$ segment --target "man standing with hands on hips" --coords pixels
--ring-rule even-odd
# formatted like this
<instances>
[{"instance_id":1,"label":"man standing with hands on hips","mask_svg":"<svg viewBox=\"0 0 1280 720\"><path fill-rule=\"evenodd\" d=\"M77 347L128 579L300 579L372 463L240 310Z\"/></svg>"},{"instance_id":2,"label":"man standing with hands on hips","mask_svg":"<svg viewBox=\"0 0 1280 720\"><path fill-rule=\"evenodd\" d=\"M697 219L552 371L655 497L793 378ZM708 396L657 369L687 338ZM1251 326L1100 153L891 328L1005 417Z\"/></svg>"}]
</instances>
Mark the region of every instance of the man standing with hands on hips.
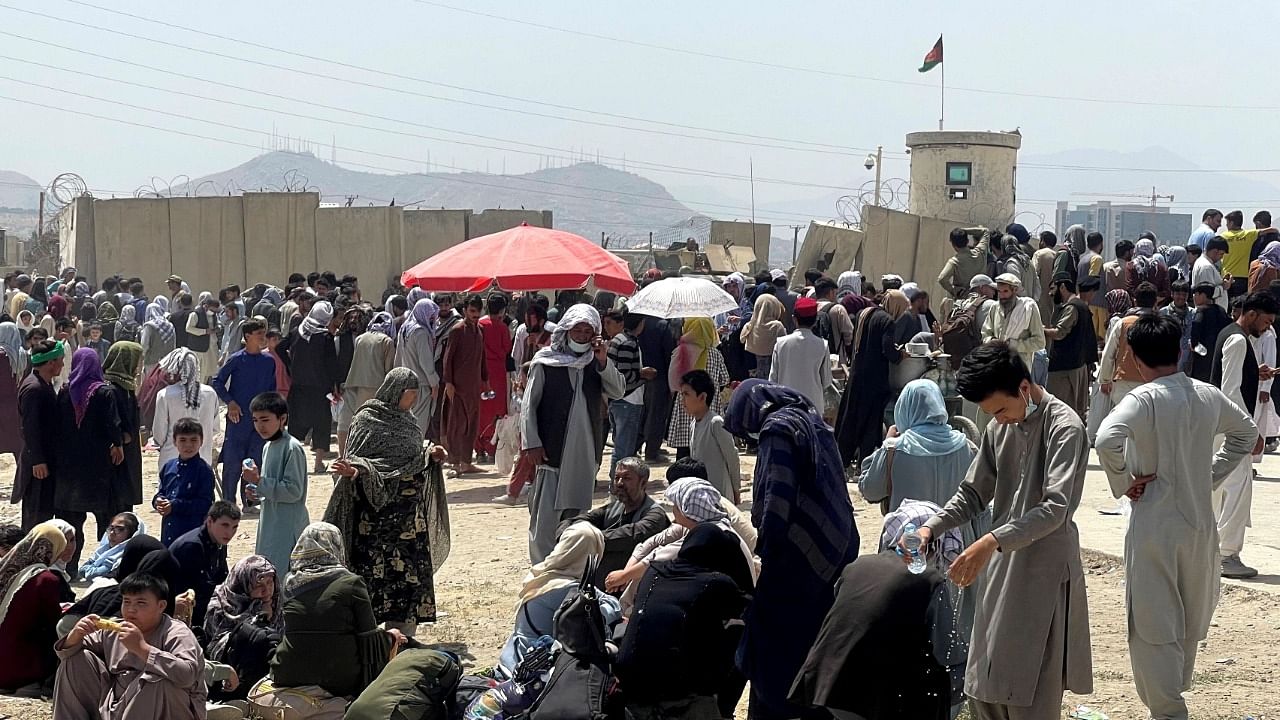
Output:
<instances>
[{"instance_id":1,"label":"man standing with hands on hips","mask_svg":"<svg viewBox=\"0 0 1280 720\"><path fill-rule=\"evenodd\" d=\"M948 575L961 588L970 588L977 605L964 685L974 720L1057 720L1064 690L1085 695L1093 691L1087 603L1077 528L1072 519L1081 499L1089 449L1084 425L1073 410L1031 380L1030 372L1017 351L999 340L976 348L964 360L957 377L959 393L995 418L985 431L977 458L955 496L918 531L925 543L981 513L991 502L993 530L970 545L952 564Z\"/></svg>"}]
</instances>

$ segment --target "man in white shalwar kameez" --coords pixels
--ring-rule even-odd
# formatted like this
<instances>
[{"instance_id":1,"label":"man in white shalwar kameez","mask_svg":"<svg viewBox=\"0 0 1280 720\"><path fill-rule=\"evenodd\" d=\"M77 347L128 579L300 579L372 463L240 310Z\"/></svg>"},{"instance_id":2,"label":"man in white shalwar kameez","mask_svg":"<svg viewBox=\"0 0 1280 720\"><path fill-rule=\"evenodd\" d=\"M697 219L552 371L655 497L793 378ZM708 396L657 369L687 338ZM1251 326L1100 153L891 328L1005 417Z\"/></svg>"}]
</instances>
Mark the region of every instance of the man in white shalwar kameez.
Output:
<instances>
[{"instance_id":1,"label":"man in white shalwar kameez","mask_svg":"<svg viewBox=\"0 0 1280 720\"><path fill-rule=\"evenodd\" d=\"M626 382L607 354L607 343L600 337L601 321L597 310L588 304L576 304L565 311L552 335L550 345L536 352L529 367L522 407L522 447L529 460L537 467L533 490L529 495L530 524L529 537L531 563L541 563L555 546L557 528L562 521L589 509L600 462L596 439L603 430L600 413L603 399L616 400L624 396Z\"/></svg>"},{"instance_id":2,"label":"man in white shalwar kameez","mask_svg":"<svg viewBox=\"0 0 1280 720\"><path fill-rule=\"evenodd\" d=\"M1274 322L1277 309L1276 299L1267 292L1256 292L1245 296L1240 317L1220 333L1215 349L1211 378L1228 399L1250 415L1256 410L1260 383L1271 378L1272 369L1260 363L1254 352L1252 341L1266 331ZM1221 573L1223 577L1242 579L1255 577L1258 572L1244 563L1240 557L1247 529L1251 524L1253 470L1251 462L1243 459L1215 492L1214 498L1221 557Z\"/></svg>"},{"instance_id":3,"label":"man in white shalwar kameez","mask_svg":"<svg viewBox=\"0 0 1280 720\"><path fill-rule=\"evenodd\" d=\"M1125 545L1126 602L1128 609L1128 640L1136 688L1152 719L1186 720L1189 712L1181 693L1191 686L1198 643L1206 637L1219 594L1218 536L1211 494L1251 450L1257 432L1248 414L1213 386L1190 378L1177 370L1181 326L1172 318L1149 315L1136 320L1128 337L1142 376L1149 381L1124 397L1101 423L1094 447L1106 473L1114 496L1127 495L1133 504ZM1215 435L1226 437L1220 449L1214 454Z\"/></svg>"},{"instance_id":4,"label":"man in white shalwar kameez","mask_svg":"<svg viewBox=\"0 0 1280 720\"><path fill-rule=\"evenodd\" d=\"M1259 394L1253 417L1259 436L1265 439L1280 434L1280 416L1277 416L1274 402L1271 398L1273 378L1259 381ZM1251 339L1255 355L1261 364L1274 369L1277 365L1277 337L1274 327L1269 327L1260 337ZM1252 455L1253 464L1261 462L1263 456L1262 447Z\"/></svg>"}]
</instances>

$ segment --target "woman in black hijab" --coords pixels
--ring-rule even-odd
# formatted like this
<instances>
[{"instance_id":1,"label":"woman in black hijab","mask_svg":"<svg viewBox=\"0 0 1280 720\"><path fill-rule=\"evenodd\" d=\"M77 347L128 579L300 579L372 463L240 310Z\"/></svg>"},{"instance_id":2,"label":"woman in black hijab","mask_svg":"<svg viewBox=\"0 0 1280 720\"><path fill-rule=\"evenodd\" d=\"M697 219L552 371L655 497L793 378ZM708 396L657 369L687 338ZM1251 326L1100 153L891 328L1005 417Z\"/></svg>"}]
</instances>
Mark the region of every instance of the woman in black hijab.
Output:
<instances>
[{"instance_id":1,"label":"woman in black hijab","mask_svg":"<svg viewBox=\"0 0 1280 720\"><path fill-rule=\"evenodd\" d=\"M717 695L733 673L734 653L740 636L741 620L754 581L735 534L713 523L702 523L688 534L675 560L653 563L639 584L633 611L614 667L622 686L628 719L721 718Z\"/></svg>"}]
</instances>

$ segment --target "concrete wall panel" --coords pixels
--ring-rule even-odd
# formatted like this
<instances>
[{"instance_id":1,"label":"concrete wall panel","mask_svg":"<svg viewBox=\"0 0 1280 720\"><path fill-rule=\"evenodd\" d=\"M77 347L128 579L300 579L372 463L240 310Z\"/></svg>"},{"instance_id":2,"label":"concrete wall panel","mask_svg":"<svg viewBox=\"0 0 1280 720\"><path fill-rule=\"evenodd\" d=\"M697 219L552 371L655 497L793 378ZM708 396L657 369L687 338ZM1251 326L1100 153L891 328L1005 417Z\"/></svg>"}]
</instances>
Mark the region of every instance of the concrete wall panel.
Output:
<instances>
[{"instance_id":1,"label":"concrete wall panel","mask_svg":"<svg viewBox=\"0 0 1280 720\"><path fill-rule=\"evenodd\" d=\"M283 283L291 272L306 272L318 268L316 252L315 213L318 208L318 195L311 193L247 193L243 196L244 218L244 240L246 259L250 279L246 283L269 282L277 285Z\"/></svg>"},{"instance_id":2,"label":"concrete wall panel","mask_svg":"<svg viewBox=\"0 0 1280 720\"><path fill-rule=\"evenodd\" d=\"M503 231L527 223L533 227L552 228L552 211L490 209L471 214L468 219L467 239L471 239Z\"/></svg>"},{"instance_id":3,"label":"concrete wall panel","mask_svg":"<svg viewBox=\"0 0 1280 720\"><path fill-rule=\"evenodd\" d=\"M170 240L169 200L157 198L130 198L94 202L94 219L97 280L113 274L141 277L149 289L160 287L171 272L172 252Z\"/></svg>"},{"instance_id":4,"label":"concrete wall panel","mask_svg":"<svg viewBox=\"0 0 1280 720\"><path fill-rule=\"evenodd\" d=\"M172 273L180 275L194 289L213 291L232 283L245 284L243 218L240 197L218 197L214 198L173 198L169 200L173 252ZM155 293L161 285L164 277L155 282L148 280L148 289Z\"/></svg>"},{"instance_id":5,"label":"concrete wall panel","mask_svg":"<svg viewBox=\"0 0 1280 720\"><path fill-rule=\"evenodd\" d=\"M757 223L739 222L713 220L710 227L708 240L708 244L721 245L727 244L746 247L753 247L757 261L764 265L768 265L771 231L771 225L763 223Z\"/></svg>"},{"instance_id":6,"label":"concrete wall panel","mask_svg":"<svg viewBox=\"0 0 1280 720\"><path fill-rule=\"evenodd\" d=\"M315 229L319 268L332 270L340 277L345 274L353 274L360 279L362 288L372 297L380 294L394 268L400 265L400 233L403 210L398 207L364 207L352 208L337 207L316 209Z\"/></svg>"},{"instance_id":7,"label":"concrete wall panel","mask_svg":"<svg viewBox=\"0 0 1280 720\"><path fill-rule=\"evenodd\" d=\"M831 256L824 273L834 280L843 272L857 268L855 264L866 236L861 231L832 224L814 221L810 223L795 264L799 271L799 277L803 277L803 272L811 267L819 267L819 262Z\"/></svg>"},{"instance_id":8,"label":"concrete wall panel","mask_svg":"<svg viewBox=\"0 0 1280 720\"><path fill-rule=\"evenodd\" d=\"M468 220L471 213L469 210L405 210L402 215L401 262L398 271L402 272L431 256L467 239Z\"/></svg>"}]
</instances>

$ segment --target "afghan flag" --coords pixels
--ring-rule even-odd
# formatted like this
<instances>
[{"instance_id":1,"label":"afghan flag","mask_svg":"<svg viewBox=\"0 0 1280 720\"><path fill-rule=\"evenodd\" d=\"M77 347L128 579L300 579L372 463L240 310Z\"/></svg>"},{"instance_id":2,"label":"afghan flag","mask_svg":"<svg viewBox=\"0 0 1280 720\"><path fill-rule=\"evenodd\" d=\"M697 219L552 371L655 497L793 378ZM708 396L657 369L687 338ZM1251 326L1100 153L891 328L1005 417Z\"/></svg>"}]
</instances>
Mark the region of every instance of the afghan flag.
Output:
<instances>
[{"instance_id":1,"label":"afghan flag","mask_svg":"<svg viewBox=\"0 0 1280 720\"><path fill-rule=\"evenodd\" d=\"M937 41L931 50L925 55L922 65L917 72L923 73L927 72L943 62L943 40L941 34Z\"/></svg>"}]
</instances>

